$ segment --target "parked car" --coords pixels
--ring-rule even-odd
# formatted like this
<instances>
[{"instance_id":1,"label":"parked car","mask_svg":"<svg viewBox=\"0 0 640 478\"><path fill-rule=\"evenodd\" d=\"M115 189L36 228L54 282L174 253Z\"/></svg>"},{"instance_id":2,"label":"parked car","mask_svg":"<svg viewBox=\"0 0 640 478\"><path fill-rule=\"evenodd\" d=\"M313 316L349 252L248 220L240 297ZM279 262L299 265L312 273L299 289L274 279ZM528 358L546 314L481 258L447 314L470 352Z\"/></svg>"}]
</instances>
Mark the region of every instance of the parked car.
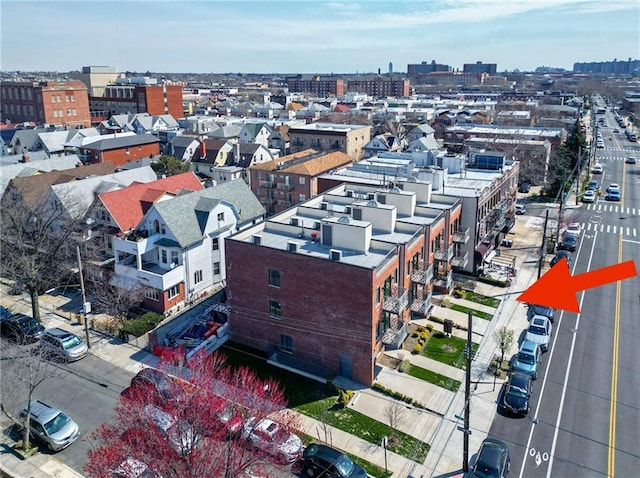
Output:
<instances>
[{"instance_id":1,"label":"parked car","mask_svg":"<svg viewBox=\"0 0 640 478\"><path fill-rule=\"evenodd\" d=\"M8 339L20 344L31 343L37 342L41 337L45 329L38 321L31 317L24 314L18 313L11 316L0 322L0 333Z\"/></svg>"},{"instance_id":2,"label":"parked car","mask_svg":"<svg viewBox=\"0 0 640 478\"><path fill-rule=\"evenodd\" d=\"M243 429L242 436L249 444L266 452L276 457L279 462L292 462L296 460L301 456L303 444L301 439L296 435L290 432L276 422L267 418L264 418L260 420L255 417L251 417L245 424Z\"/></svg>"},{"instance_id":3,"label":"parked car","mask_svg":"<svg viewBox=\"0 0 640 478\"><path fill-rule=\"evenodd\" d=\"M122 462L119 466L111 471L111 476L114 478L162 478L145 463L132 457L129 457Z\"/></svg>"},{"instance_id":4,"label":"parked car","mask_svg":"<svg viewBox=\"0 0 640 478\"><path fill-rule=\"evenodd\" d=\"M29 429L32 436L43 442L49 451L58 451L64 449L76 440L79 436L79 428L77 424L62 411L55 407L47 404L40 400L35 400L31 402L31 407L29 423ZM28 411L27 402L22 407L19 417L20 422L24 427Z\"/></svg>"},{"instance_id":5,"label":"parked car","mask_svg":"<svg viewBox=\"0 0 640 478\"><path fill-rule=\"evenodd\" d=\"M518 353L512 357L510 367L512 372L520 372L528 374L535 380L537 377L537 371L538 365L541 361L542 357L542 353L539 346L534 342L524 340L520 346Z\"/></svg>"},{"instance_id":6,"label":"parked car","mask_svg":"<svg viewBox=\"0 0 640 478\"><path fill-rule=\"evenodd\" d=\"M569 251L565 250L559 250L554 257L550 262L550 267L554 266L563 259L566 259L568 267L570 268L571 266L571 256Z\"/></svg>"},{"instance_id":7,"label":"parked car","mask_svg":"<svg viewBox=\"0 0 640 478\"><path fill-rule=\"evenodd\" d=\"M554 321L554 317L555 309L548 307L534 304L530 304L527 311L527 320L530 321L533 317L538 315L546 317L553 323Z\"/></svg>"},{"instance_id":8,"label":"parked car","mask_svg":"<svg viewBox=\"0 0 640 478\"><path fill-rule=\"evenodd\" d=\"M150 367L146 367L141 370L133 377L129 386L121 392L121 396L126 399L132 399L145 397L151 399L153 404L161 406L164 403L179 400L184 393L187 383L160 370Z\"/></svg>"},{"instance_id":9,"label":"parked car","mask_svg":"<svg viewBox=\"0 0 640 478\"><path fill-rule=\"evenodd\" d=\"M521 215L526 213L526 205L522 204L516 204L515 207L515 214Z\"/></svg>"},{"instance_id":10,"label":"parked car","mask_svg":"<svg viewBox=\"0 0 640 478\"><path fill-rule=\"evenodd\" d=\"M606 190L607 193L611 192L613 190L618 190L619 192L620 187L618 183L611 183L607 189Z\"/></svg>"},{"instance_id":11,"label":"parked car","mask_svg":"<svg viewBox=\"0 0 640 478\"><path fill-rule=\"evenodd\" d=\"M603 165L599 163L596 163L593 168L593 173L596 174L602 174L603 172Z\"/></svg>"},{"instance_id":12,"label":"parked car","mask_svg":"<svg viewBox=\"0 0 640 478\"><path fill-rule=\"evenodd\" d=\"M548 349L553 327L550 320L544 316L533 316L525 335L525 340L537 343L543 353L547 351Z\"/></svg>"},{"instance_id":13,"label":"parked car","mask_svg":"<svg viewBox=\"0 0 640 478\"><path fill-rule=\"evenodd\" d=\"M145 414L151 425L156 427L166 435L172 446L178 453L190 453L197 441L197 437L194 432L191 426L186 422L177 418L170 413L152 404L147 404L144 409Z\"/></svg>"},{"instance_id":14,"label":"parked car","mask_svg":"<svg viewBox=\"0 0 640 478\"><path fill-rule=\"evenodd\" d=\"M600 189L600 185L598 181L596 180L592 180L588 182L587 189L591 189L596 190Z\"/></svg>"},{"instance_id":15,"label":"parked car","mask_svg":"<svg viewBox=\"0 0 640 478\"><path fill-rule=\"evenodd\" d=\"M510 470L510 459L508 446L503 442L499 440L491 438L486 438L482 443L478 452L476 460L472 470L472 477L477 478L504 478Z\"/></svg>"},{"instance_id":16,"label":"parked car","mask_svg":"<svg viewBox=\"0 0 640 478\"><path fill-rule=\"evenodd\" d=\"M85 357L88 351L87 344L76 335L71 332L56 327L45 330L40 340L40 346L44 355L63 360L67 362L75 361Z\"/></svg>"},{"instance_id":17,"label":"parked car","mask_svg":"<svg viewBox=\"0 0 640 478\"><path fill-rule=\"evenodd\" d=\"M12 315L13 315L11 311L5 307L4 306L0 306L0 322L4 321L6 319Z\"/></svg>"},{"instance_id":18,"label":"parked car","mask_svg":"<svg viewBox=\"0 0 640 478\"><path fill-rule=\"evenodd\" d=\"M558 250L566 250L572 252L576 251L578 239L575 235L569 234L565 234L562 240L558 245Z\"/></svg>"},{"instance_id":19,"label":"parked car","mask_svg":"<svg viewBox=\"0 0 640 478\"><path fill-rule=\"evenodd\" d=\"M625 163L630 164L636 164L637 162L636 158L634 156L630 156L626 158Z\"/></svg>"},{"instance_id":20,"label":"parked car","mask_svg":"<svg viewBox=\"0 0 640 478\"><path fill-rule=\"evenodd\" d=\"M518 192L523 193L528 193L530 192L531 184L527 182L523 182L519 187Z\"/></svg>"},{"instance_id":21,"label":"parked car","mask_svg":"<svg viewBox=\"0 0 640 478\"><path fill-rule=\"evenodd\" d=\"M339 478L366 478L368 475L362 467L354 463L349 456L334 448L322 444L310 443L304 450L303 455L303 471L307 476L316 477Z\"/></svg>"},{"instance_id":22,"label":"parked car","mask_svg":"<svg viewBox=\"0 0 640 478\"><path fill-rule=\"evenodd\" d=\"M596 198L596 191L594 190L586 190L583 196L582 201L584 203L591 203L595 202Z\"/></svg>"},{"instance_id":23,"label":"parked car","mask_svg":"<svg viewBox=\"0 0 640 478\"><path fill-rule=\"evenodd\" d=\"M502 399L502 407L511 413L519 415L527 415L530 410L530 399L533 389L531 376L527 374L517 372L513 372L509 376Z\"/></svg>"},{"instance_id":24,"label":"parked car","mask_svg":"<svg viewBox=\"0 0 640 478\"><path fill-rule=\"evenodd\" d=\"M573 235L577 237L580 235L581 231L581 226L579 222L573 222L568 224L566 229L564 232L563 237L567 235Z\"/></svg>"}]
</instances>

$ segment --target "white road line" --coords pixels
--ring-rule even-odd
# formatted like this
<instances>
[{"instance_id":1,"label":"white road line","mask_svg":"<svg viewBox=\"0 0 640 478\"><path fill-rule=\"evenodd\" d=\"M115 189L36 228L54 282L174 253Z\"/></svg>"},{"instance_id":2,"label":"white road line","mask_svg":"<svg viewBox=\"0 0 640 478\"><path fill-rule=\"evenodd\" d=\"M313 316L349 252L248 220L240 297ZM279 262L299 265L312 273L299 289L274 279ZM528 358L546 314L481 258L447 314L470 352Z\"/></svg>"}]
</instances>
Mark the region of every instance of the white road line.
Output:
<instances>
[{"instance_id":1,"label":"white road line","mask_svg":"<svg viewBox=\"0 0 640 478\"><path fill-rule=\"evenodd\" d=\"M636 229L636 228L631 229L633 230L633 235L635 238L637 234Z\"/></svg>"},{"instance_id":2,"label":"white road line","mask_svg":"<svg viewBox=\"0 0 640 478\"><path fill-rule=\"evenodd\" d=\"M609 225L607 225L607 229L606 232L609 233L610 231L611 226Z\"/></svg>"},{"instance_id":3,"label":"white road line","mask_svg":"<svg viewBox=\"0 0 640 478\"><path fill-rule=\"evenodd\" d=\"M605 227L605 226L601 224L600 227L600 231L601 233L606 232L604 231Z\"/></svg>"},{"instance_id":4,"label":"white road line","mask_svg":"<svg viewBox=\"0 0 640 478\"><path fill-rule=\"evenodd\" d=\"M633 240L629 239L622 239L622 242L632 243L636 244L640 244L640 241Z\"/></svg>"},{"instance_id":5,"label":"white road line","mask_svg":"<svg viewBox=\"0 0 640 478\"><path fill-rule=\"evenodd\" d=\"M551 477L554 455L557 442L558 433L560 429L560 425L569 377L572 364L572 359L580 323L581 313L578 313L576 319L570 350L561 396L559 410L554 429L554 434L551 447L549 454L549 463L546 476L547 478ZM588 270L590 270L597 237L596 233L591 248L588 264ZM580 309L582 310L583 299L585 295L585 291L582 291L579 303ZM529 442L527 445L527 452L529 448ZM548 363L551 364L551 357ZM545 372L545 382L547 377ZM542 391L540 397L542 396ZM540 398L539 405L541 400Z\"/></svg>"},{"instance_id":6,"label":"white road line","mask_svg":"<svg viewBox=\"0 0 640 478\"><path fill-rule=\"evenodd\" d=\"M626 234L629 235L630 235L630 227L627 227L626 230Z\"/></svg>"}]
</instances>

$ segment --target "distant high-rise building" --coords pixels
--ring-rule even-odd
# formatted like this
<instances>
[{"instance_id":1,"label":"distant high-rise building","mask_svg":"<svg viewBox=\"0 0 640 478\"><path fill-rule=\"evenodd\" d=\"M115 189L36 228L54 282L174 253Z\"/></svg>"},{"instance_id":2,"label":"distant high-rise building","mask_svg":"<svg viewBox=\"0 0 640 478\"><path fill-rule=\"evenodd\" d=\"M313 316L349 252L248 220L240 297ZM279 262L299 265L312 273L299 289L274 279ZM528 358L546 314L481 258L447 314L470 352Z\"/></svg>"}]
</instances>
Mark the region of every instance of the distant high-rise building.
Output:
<instances>
[{"instance_id":1,"label":"distant high-rise building","mask_svg":"<svg viewBox=\"0 0 640 478\"><path fill-rule=\"evenodd\" d=\"M327 96L331 95L336 96L340 96L344 94L344 80L335 78L336 77L327 78L323 78L319 76L314 76L313 78L289 77L286 81L289 92L308 93L312 93L319 96Z\"/></svg>"},{"instance_id":2,"label":"distant high-rise building","mask_svg":"<svg viewBox=\"0 0 640 478\"><path fill-rule=\"evenodd\" d=\"M435 72L448 72L453 69L448 65L438 64L433 59L432 62L428 64L425 60L420 64L408 64L407 69L407 74L409 77L413 77L430 73Z\"/></svg>"},{"instance_id":3,"label":"distant high-rise building","mask_svg":"<svg viewBox=\"0 0 640 478\"><path fill-rule=\"evenodd\" d=\"M613 61L599 62L586 62L574 63L573 68L573 73L591 73L614 74L631 74L640 72L640 60L633 60L630 58L626 61L619 61L615 58Z\"/></svg>"},{"instance_id":4,"label":"distant high-rise building","mask_svg":"<svg viewBox=\"0 0 640 478\"><path fill-rule=\"evenodd\" d=\"M393 64L394 63L390 62L389 63L388 73L393 73Z\"/></svg>"},{"instance_id":5,"label":"distant high-rise building","mask_svg":"<svg viewBox=\"0 0 640 478\"><path fill-rule=\"evenodd\" d=\"M408 79L400 78L393 78L378 76L365 77L360 79L348 79L346 91L362 93L373 96L378 97L394 96L395 97L408 97L410 92L410 83Z\"/></svg>"},{"instance_id":6,"label":"distant high-rise building","mask_svg":"<svg viewBox=\"0 0 640 478\"><path fill-rule=\"evenodd\" d=\"M487 73L490 75L495 75L497 71L497 64L485 64L480 61L475 62L477 63L471 64L463 64L463 73Z\"/></svg>"},{"instance_id":7,"label":"distant high-rise building","mask_svg":"<svg viewBox=\"0 0 640 478\"><path fill-rule=\"evenodd\" d=\"M72 73L70 76L75 79L82 81L88 88L88 92L89 96L102 96L107 85L114 83L121 76L115 67L105 66L87 66L82 68L82 73Z\"/></svg>"}]
</instances>

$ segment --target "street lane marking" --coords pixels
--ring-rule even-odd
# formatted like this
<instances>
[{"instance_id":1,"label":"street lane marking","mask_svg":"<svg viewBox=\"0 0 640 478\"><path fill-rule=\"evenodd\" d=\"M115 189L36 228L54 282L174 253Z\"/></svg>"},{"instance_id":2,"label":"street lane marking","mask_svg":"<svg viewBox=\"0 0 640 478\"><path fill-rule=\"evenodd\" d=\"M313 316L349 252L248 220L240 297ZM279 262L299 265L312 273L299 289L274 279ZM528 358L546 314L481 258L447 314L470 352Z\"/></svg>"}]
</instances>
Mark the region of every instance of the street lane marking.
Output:
<instances>
[{"instance_id":1,"label":"street lane marking","mask_svg":"<svg viewBox=\"0 0 640 478\"><path fill-rule=\"evenodd\" d=\"M554 432L550 454L549 464L547 471L546 478L551 478L551 474L553 465L553 460L562 417L565 398L569 380L569 376L572 366L572 358L574 353L578 330L581 317L581 313L577 313L575 327L572 329L575 331L572 335L571 345L562 390L558 414L554 428ZM594 235L594 239L591 245L591 249L588 262L588 270L591 270L591 264L595 249L595 245L597 241L597 231ZM579 304L581 311L585 293L584 289L581 293ZM542 389L541 393L538 405L540 405L542 398ZM522 478L522 473L524 469L524 463L519 477ZM547 377L545 372L545 378L543 382L543 388ZM561 313L560 322L564 314ZM548 361L547 370L551 361ZM527 442L527 447L530 445Z\"/></svg>"},{"instance_id":2,"label":"street lane marking","mask_svg":"<svg viewBox=\"0 0 640 478\"><path fill-rule=\"evenodd\" d=\"M611 384L610 413L609 438L608 461L608 477L612 478L615 477L615 454L616 432L617 387L618 381L618 357L620 326L621 281L617 281L616 288L616 301L614 317L614 328L612 365ZM619 242L618 263L622 262L622 239L620 238Z\"/></svg>"},{"instance_id":3,"label":"street lane marking","mask_svg":"<svg viewBox=\"0 0 640 478\"><path fill-rule=\"evenodd\" d=\"M640 241L633 240L627 239L623 239L622 242L626 242L631 243L640 244Z\"/></svg>"}]
</instances>

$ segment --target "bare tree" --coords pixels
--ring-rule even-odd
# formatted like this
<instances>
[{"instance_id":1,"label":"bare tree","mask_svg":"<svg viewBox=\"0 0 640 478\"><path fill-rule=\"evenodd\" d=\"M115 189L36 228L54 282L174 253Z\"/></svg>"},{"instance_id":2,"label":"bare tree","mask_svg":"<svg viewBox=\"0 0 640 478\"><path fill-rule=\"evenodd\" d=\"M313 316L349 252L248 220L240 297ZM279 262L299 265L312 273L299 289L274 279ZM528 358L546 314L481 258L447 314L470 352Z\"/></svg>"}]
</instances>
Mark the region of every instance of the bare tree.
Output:
<instances>
[{"instance_id":1,"label":"bare tree","mask_svg":"<svg viewBox=\"0 0 640 478\"><path fill-rule=\"evenodd\" d=\"M501 355L499 367L501 368L503 364L505 354L510 350L514 343L514 331L510 329L505 326L503 326L494 331L493 337L500 349Z\"/></svg>"},{"instance_id":2,"label":"bare tree","mask_svg":"<svg viewBox=\"0 0 640 478\"><path fill-rule=\"evenodd\" d=\"M133 280L125 284L116 277L109 280L106 276L104 282L89 282L87 285L87 298L95 307L99 311L117 319L119 325L121 326L127 321L127 314L130 309L141 304L144 298L144 289L137 281Z\"/></svg>"},{"instance_id":3,"label":"bare tree","mask_svg":"<svg viewBox=\"0 0 640 478\"><path fill-rule=\"evenodd\" d=\"M390 427L395 431L406 422L406 410L405 406L399 402L395 401L389 401L385 406L384 411L384 415L388 422Z\"/></svg>"},{"instance_id":4,"label":"bare tree","mask_svg":"<svg viewBox=\"0 0 640 478\"><path fill-rule=\"evenodd\" d=\"M61 280L69 276L75 264L75 244L81 239L83 219L77 212L83 202L72 197L60 198L29 198L26 192L14 187L10 184L2 198L0 222L2 232L0 236L0 245L3 251L0 271L3 276L13 280L18 288L26 290L30 297L33 317L40 321L40 311L37 297L47 289L61 285Z\"/></svg>"},{"instance_id":5,"label":"bare tree","mask_svg":"<svg viewBox=\"0 0 640 478\"><path fill-rule=\"evenodd\" d=\"M2 387L0 387L0 407L4 415L21 428L22 442L22 449L27 450L31 449L29 429L31 414L31 403L35 393L39 386L57 373L58 369L47 359L38 345L29 343L24 340L16 342L2 339L2 357L4 364L2 370ZM11 412L19 413L26 397L27 412L26 417L17 417Z\"/></svg>"}]
</instances>

